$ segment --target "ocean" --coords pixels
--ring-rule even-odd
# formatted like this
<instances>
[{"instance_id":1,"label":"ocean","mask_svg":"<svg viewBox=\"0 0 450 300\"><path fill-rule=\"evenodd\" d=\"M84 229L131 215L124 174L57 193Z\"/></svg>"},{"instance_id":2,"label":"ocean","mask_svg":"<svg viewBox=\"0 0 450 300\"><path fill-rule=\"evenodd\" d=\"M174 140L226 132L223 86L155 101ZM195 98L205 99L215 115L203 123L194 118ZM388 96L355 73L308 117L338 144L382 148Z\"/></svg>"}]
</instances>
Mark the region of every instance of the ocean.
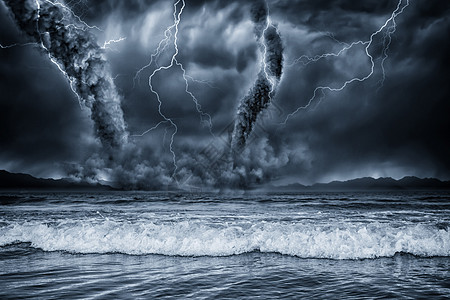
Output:
<instances>
[{"instance_id":1,"label":"ocean","mask_svg":"<svg viewBox=\"0 0 450 300\"><path fill-rule=\"evenodd\" d=\"M407 191L385 192L364 192L241 193L111 192L44 192L0 193L0 299L294 299L364 299L381 298L414 299L419 298L450 299L450 192Z\"/></svg>"}]
</instances>

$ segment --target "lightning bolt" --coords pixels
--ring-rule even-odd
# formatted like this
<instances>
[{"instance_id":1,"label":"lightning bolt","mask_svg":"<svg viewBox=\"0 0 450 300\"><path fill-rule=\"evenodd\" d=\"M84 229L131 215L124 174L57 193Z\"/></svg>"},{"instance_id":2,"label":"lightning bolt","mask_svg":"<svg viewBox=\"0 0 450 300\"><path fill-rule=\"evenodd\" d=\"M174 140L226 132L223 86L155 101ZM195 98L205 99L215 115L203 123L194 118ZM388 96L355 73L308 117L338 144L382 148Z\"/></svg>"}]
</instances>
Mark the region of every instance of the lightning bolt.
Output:
<instances>
[{"instance_id":1,"label":"lightning bolt","mask_svg":"<svg viewBox=\"0 0 450 300\"><path fill-rule=\"evenodd\" d=\"M148 82L151 92L155 95L158 102L158 112L165 122L170 123L174 130L171 136L170 142L169 149L172 155L174 169L172 174L172 178L174 178L176 174L178 168L177 163L176 154L173 148L174 140L175 136L178 131L178 127L177 126L172 119L167 117L161 110L162 106L162 101L158 92L154 88L152 82L155 75L163 70L167 70L173 67L176 62L176 57L179 51L177 43L178 35L178 26L181 19L181 15L184 9L185 5L184 0L182 1L182 5L177 15L177 11L178 11L177 7L181 0L179 0L174 3L174 10L173 15L174 19L174 23L166 29L165 34L164 32L165 37L159 44L154 54L151 55L151 60L149 64L140 69L136 75L137 76L145 69L151 66L153 62L155 57L159 57L163 50L164 51L168 44L172 35L172 30L175 29L174 38L173 44L175 49L175 53L172 56L169 64L164 66L160 66L153 71L148 80ZM161 122L149 129L146 133L147 133L157 128L161 123Z\"/></svg>"},{"instance_id":2,"label":"lightning bolt","mask_svg":"<svg viewBox=\"0 0 450 300\"><path fill-rule=\"evenodd\" d=\"M270 9L268 4L266 0L265 2L267 10L267 16L266 20L267 24L262 33L261 39L262 37L263 39L262 44L263 48L262 65L263 65L262 70L264 74L265 79L266 78L270 85L270 90L269 95L268 93L270 103L272 103L272 97L279 82L279 78L273 75L270 75L268 71L268 67L266 59L268 51L267 39L266 41L265 36L265 35L268 29L271 27L276 31L278 36L280 36L280 33L277 27L273 25L273 24L270 17Z\"/></svg>"},{"instance_id":3,"label":"lightning bolt","mask_svg":"<svg viewBox=\"0 0 450 300\"><path fill-rule=\"evenodd\" d=\"M378 90L383 86L386 76L385 71L384 64L388 57L388 51L390 47L392 40L392 35L395 33L397 24L395 18L392 18L392 20L391 24L387 29L384 35L383 40L383 52L381 64L382 74L382 78L379 82L380 86L379 86ZM404 8L409 4L409 0L407 0L407 5L403 7L400 13L403 12ZM402 2L400 1L399 5Z\"/></svg>"},{"instance_id":4,"label":"lightning bolt","mask_svg":"<svg viewBox=\"0 0 450 300\"><path fill-rule=\"evenodd\" d=\"M185 82L185 91L192 99L195 105L196 109L200 116L200 120L202 124L206 124L208 126L210 134L214 137L216 137L215 136L212 131L212 119L210 115L209 114L202 111L201 105L198 101L198 100L193 93L189 90L189 86L188 79L191 79L192 77L187 75L185 69L181 63L175 59L176 64L179 66L182 71L183 75L183 78Z\"/></svg>"},{"instance_id":5,"label":"lightning bolt","mask_svg":"<svg viewBox=\"0 0 450 300\"><path fill-rule=\"evenodd\" d=\"M126 37L121 37L118 39L112 39L104 42L103 46L101 48L106 50L107 49L112 49L109 46L114 43L118 43L122 41L126 40Z\"/></svg>"},{"instance_id":6,"label":"lightning bolt","mask_svg":"<svg viewBox=\"0 0 450 300\"><path fill-rule=\"evenodd\" d=\"M131 137L142 137L148 133L152 131L157 129L160 125L169 122L165 120L164 120L162 121L161 121L154 126L140 134L131 135Z\"/></svg>"},{"instance_id":7,"label":"lightning bolt","mask_svg":"<svg viewBox=\"0 0 450 300\"><path fill-rule=\"evenodd\" d=\"M70 24L65 27L68 28L72 27L83 30L94 29L99 31L103 31L103 30L96 26L93 26L89 25L85 22L69 8L69 7L58 1L55 1L53 2L49 0L42 0L45 2L51 4L55 6L59 6L61 7L76 19L79 23L83 25L82 27L79 27L75 24ZM39 0L36 0L36 2L37 4Z\"/></svg>"},{"instance_id":8,"label":"lightning bolt","mask_svg":"<svg viewBox=\"0 0 450 300\"><path fill-rule=\"evenodd\" d=\"M3 49L8 49L16 47L22 47L32 45L37 46L35 45L40 45L37 43L32 42L28 43L16 43L8 45L5 46L5 45L0 44L0 48Z\"/></svg>"},{"instance_id":9,"label":"lightning bolt","mask_svg":"<svg viewBox=\"0 0 450 300\"><path fill-rule=\"evenodd\" d=\"M213 89L215 89L222 90L216 86L213 85L211 81L205 80L200 80L196 79L191 76L186 74L185 77L190 80L194 82L195 82L207 85L208 86Z\"/></svg>"},{"instance_id":10,"label":"lightning bolt","mask_svg":"<svg viewBox=\"0 0 450 300\"><path fill-rule=\"evenodd\" d=\"M196 109L200 116L201 123L207 124L209 128L209 132L213 135L212 130L212 117L207 113L203 112L201 105L195 95L190 90L188 81L190 80L197 81L187 74L186 70L181 62L177 58L179 53L178 42L179 25L183 11L186 5L184 0L177 0L173 5L173 24L166 28L164 32L164 37L158 44L157 48L151 55L149 63L147 64L137 71L133 81L135 85L140 78L140 74L145 70L155 64L156 67L149 77L148 82L151 91L155 96L158 103L158 113L164 120L137 136L142 136L156 129L163 123L169 123L174 129L170 139L170 144L169 149L171 153L174 167L172 177L176 180L175 176L178 168L176 154L174 150L174 140L178 130L176 123L162 112L163 101L153 85L153 79L159 72L173 68L174 66L179 67L182 72L182 76L185 83L185 91L191 98L194 103ZM165 52L169 45L173 46L174 50L169 63L165 65L159 66L157 62L160 56ZM172 39L174 41L170 43Z\"/></svg>"},{"instance_id":11,"label":"lightning bolt","mask_svg":"<svg viewBox=\"0 0 450 300\"><path fill-rule=\"evenodd\" d=\"M271 88L269 95L269 99L271 100L271 96L275 88L276 80L273 76L269 75L267 68L268 68L266 60L267 52L267 45L265 39L264 39L262 43L263 47L263 56L262 61L263 67L262 69L266 78L270 84ZM276 29L272 24L270 19L269 10L268 6L266 1L267 9L267 21L266 19L267 24L262 34L262 38L264 38L267 31L272 26L275 30Z\"/></svg>"},{"instance_id":12,"label":"lightning bolt","mask_svg":"<svg viewBox=\"0 0 450 300\"><path fill-rule=\"evenodd\" d=\"M308 55L303 55L293 61L294 62L290 64L287 66L292 66L299 63L303 64L305 66L309 65L311 63L316 62L322 59L329 57L339 57L341 54L357 45L366 45L366 49L371 46L370 45L370 41L355 41L357 42L353 42L350 44L346 44L342 49L335 53L326 53L312 57L306 56Z\"/></svg>"},{"instance_id":13,"label":"lightning bolt","mask_svg":"<svg viewBox=\"0 0 450 300\"><path fill-rule=\"evenodd\" d=\"M349 46L349 44L341 41L336 38L333 33L329 32L324 32L324 35L328 37L338 43L345 46Z\"/></svg>"},{"instance_id":14,"label":"lightning bolt","mask_svg":"<svg viewBox=\"0 0 450 300\"><path fill-rule=\"evenodd\" d=\"M78 25L72 23L65 26L65 28L74 28L85 31L88 30L92 30L94 29L103 32L103 31L100 27L90 25L85 22L77 15L66 5L58 1L42 0L45 2L51 4L55 6L59 6L62 8L76 19L82 26L78 26ZM126 40L126 37L121 37L117 39L112 39L104 42L103 46L99 47L102 49L112 49L109 46L114 43L118 43L122 41ZM40 0L36 0L36 4L38 1ZM79 1L78 4L80 3Z\"/></svg>"},{"instance_id":15,"label":"lightning bolt","mask_svg":"<svg viewBox=\"0 0 450 300\"><path fill-rule=\"evenodd\" d=\"M277 34L280 35L280 34L277 27L273 25L273 24L270 17L270 10L267 1L265 1L267 11L267 15L266 20L267 23L264 29L260 38L261 39L263 39L261 43L263 48L263 52L261 62L262 60L262 70L264 74L264 76L269 83L270 85L269 100L270 104L272 101L272 97L279 80L274 76L269 74L267 62L266 60L268 51L268 47L267 42L265 38L265 35L268 29L271 27L276 30Z\"/></svg>"},{"instance_id":16,"label":"lightning bolt","mask_svg":"<svg viewBox=\"0 0 450 300\"><path fill-rule=\"evenodd\" d=\"M405 8L409 6L409 0L407 0L402 6L403 0L399 0L395 10L391 14L391 15L380 28L371 34L369 40L365 41L357 41L343 47L340 51L333 53L326 53L312 57L302 56L294 61L294 64L300 62L305 65L330 56L337 57L341 55L341 54L357 45L365 45L365 55L369 58L371 65L370 71L365 77L355 77L346 81L339 87L335 88L328 86L319 86L315 88L312 96L309 100L306 105L298 107L298 108L287 116L282 125L285 125L288 121L291 118L301 110L306 110L313 102L319 92L324 93L325 91L334 92L339 92L345 89L349 85L355 82L363 82L370 78L374 74L375 66L375 62L373 56L369 53L369 49L373 42L375 37L384 31L383 44L382 59L381 63L382 79L379 83L383 84L385 79L385 74L384 63L388 57L388 53L392 38L392 34L396 31L396 20L397 16L401 15L405 9Z\"/></svg>"}]
</instances>

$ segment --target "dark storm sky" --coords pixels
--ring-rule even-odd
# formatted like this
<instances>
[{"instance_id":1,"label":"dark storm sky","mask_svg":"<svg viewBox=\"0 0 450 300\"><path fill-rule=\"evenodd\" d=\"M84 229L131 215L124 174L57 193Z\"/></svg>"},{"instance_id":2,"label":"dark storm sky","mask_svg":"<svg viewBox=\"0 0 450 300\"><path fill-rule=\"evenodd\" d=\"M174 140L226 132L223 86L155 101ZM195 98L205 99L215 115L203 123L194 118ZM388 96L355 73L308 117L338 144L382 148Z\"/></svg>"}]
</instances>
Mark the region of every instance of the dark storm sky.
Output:
<instances>
[{"instance_id":1,"label":"dark storm sky","mask_svg":"<svg viewBox=\"0 0 450 300\"><path fill-rule=\"evenodd\" d=\"M254 138L249 140L254 148L261 149L253 159L260 159L262 172L271 172L270 179L277 183L330 181L365 176L390 176L398 178L407 175L450 179L450 94L448 69L450 48L450 2L446 0L413 0L396 19L396 26L384 65L386 78L381 86L382 34L376 37L369 50L375 61L374 73L367 81L351 83L342 91L321 93L308 109L301 110L281 126L287 115L307 103L318 86L340 87L346 81L354 77L365 77L370 71L370 62L362 46L356 46L337 57L329 57L306 65L292 63L303 54L312 57L329 52L335 53L352 42L369 40L371 34L381 27L395 9L398 1L341 1L268 0L271 21L277 24L284 46L284 70L273 104L260 118ZM0 169L42 176L66 176L67 166L80 163L98 149L88 110L81 108L63 75L36 46L18 46L0 50ZM187 0L179 28L179 61L183 63L189 76L206 83L190 81L190 87L202 106L203 111L211 115L214 135L222 137L233 122L239 102L254 82L260 67L261 54L255 39L250 13L250 1L211 1ZM164 29L173 23L173 1L128 0L91 1L85 0L72 4L72 9L87 23L103 28L102 32L93 30L101 46L105 40L127 37L124 41L112 45L106 52L119 93L123 96L122 106L130 134L140 134L162 120L157 111L158 103L148 88L148 77L156 66L145 70L134 86L133 78L137 70L148 63L164 33ZM194 159L198 152L215 140L201 121L192 100L185 92L180 69L174 68L157 74L153 82L163 101L162 111L178 125L174 148L180 160ZM133 139L142 148L151 149L147 159L158 165L163 157L153 154L168 152L168 140L172 130L164 124L153 132ZM0 0L0 44L6 45L27 43L27 39L16 26L7 8ZM170 46L159 61L160 65L167 64L174 49Z\"/></svg>"}]
</instances>

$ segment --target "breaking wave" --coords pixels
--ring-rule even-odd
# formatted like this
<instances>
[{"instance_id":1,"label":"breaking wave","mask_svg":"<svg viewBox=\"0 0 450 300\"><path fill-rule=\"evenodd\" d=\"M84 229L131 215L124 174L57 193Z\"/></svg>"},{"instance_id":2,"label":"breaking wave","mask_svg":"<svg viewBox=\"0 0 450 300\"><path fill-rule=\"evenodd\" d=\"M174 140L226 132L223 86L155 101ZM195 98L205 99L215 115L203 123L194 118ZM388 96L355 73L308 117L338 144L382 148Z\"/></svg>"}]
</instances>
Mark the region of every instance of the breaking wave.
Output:
<instances>
[{"instance_id":1,"label":"breaking wave","mask_svg":"<svg viewBox=\"0 0 450 300\"><path fill-rule=\"evenodd\" d=\"M32 247L39 248L45 251L65 251L73 253L120 253L136 255L157 254L175 256L228 256L257 251L283 254L306 258L351 259L390 257L400 252L423 257L440 256L450 256L450 228L439 228L429 225L407 225L400 227L384 223L364 224L348 224L332 226L259 221L255 223L206 223L196 220L176 222L146 222L136 223L120 221L86 219L88 220L33 221L29 222L3 224L0 228L0 247L16 243L30 243Z\"/></svg>"}]
</instances>

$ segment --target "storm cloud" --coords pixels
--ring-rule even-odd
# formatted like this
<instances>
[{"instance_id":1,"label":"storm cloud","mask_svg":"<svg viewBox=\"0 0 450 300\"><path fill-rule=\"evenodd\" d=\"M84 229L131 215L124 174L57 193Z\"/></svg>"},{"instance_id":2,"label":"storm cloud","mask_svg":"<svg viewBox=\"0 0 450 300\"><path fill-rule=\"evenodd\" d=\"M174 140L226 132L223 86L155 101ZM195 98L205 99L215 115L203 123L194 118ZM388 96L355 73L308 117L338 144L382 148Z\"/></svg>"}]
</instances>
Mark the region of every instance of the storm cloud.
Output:
<instances>
[{"instance_id":1,"label":"storm cloud","mask_svg":"<svg viewBox=\"0 0 450 300\"><path fill-rule=\"evenodd\" d=\"M212 116L214 137L200 119L194 103L186 93L181 71L175 68L160 73L152 80L163 101L161 108L164 114L174 120L178 127L173 146L178 167L175 178L171 178L174 167L168 148L173 128L166 123L144 135L139 135L164 120L158 113L158 103L149 89L147 80L153 69L144 70L135 85L133 79L137 71L148 63L166 28L173 23L173 2L136 0L124 1L85 1L67 3L83 21L102 30L87 30L89 44L102 45L104 41L126 37L124 41L110 45L99 57L102 64L101 72L110 74L113 96L123 111L123 126L130 134L128 139L133 149L124 149L113 169L102 163L102 147L98 140L99 128L88 109L81 109L68 81L39 46L24 45L36 40L17 26L11 11L0 3L0 45L23 45L0 49L0 120L2 128L0 135L0 168L15 172L27 172L37 176L76 176L92 172L96 177L125 182L131 188L154 188L177 183L184 187L221 186L246 187L271 182L278 184L294 182L310 183L365 176L406 176L450 178L450 166L448 130L450 126L449 111L448 63L450 20L450 4L445 0L428 1L422 0L412 1L397 20L384 64L386 78L382 84L383 35L378 36L369 50L374 59L374 73L368 80L351 84L341 91L320 93L308 108L297 113L283 125L286 116L307 103L318 86L340 87L346 80L367 75L371 65L362 45L356 46L336 57L332 56L307 64L294 62L299 58L339 52L343 47L359 40L366 41L391 15L399 1L309 1L295 0L267 1L268 13L283 46L283 69L268 68L281 79L268 106L264 106L249 130L235 169L226 155L236 123L236 113L245 98L256 88L270 86L261 75L261 47L258 41L258 21L252 11L254 1L187 1L179 27L179 60L193 79L188 82L204 111ZM170 59L173 49L169 46L159 62L161 66Z\"/></svg>"}]
</instances>

